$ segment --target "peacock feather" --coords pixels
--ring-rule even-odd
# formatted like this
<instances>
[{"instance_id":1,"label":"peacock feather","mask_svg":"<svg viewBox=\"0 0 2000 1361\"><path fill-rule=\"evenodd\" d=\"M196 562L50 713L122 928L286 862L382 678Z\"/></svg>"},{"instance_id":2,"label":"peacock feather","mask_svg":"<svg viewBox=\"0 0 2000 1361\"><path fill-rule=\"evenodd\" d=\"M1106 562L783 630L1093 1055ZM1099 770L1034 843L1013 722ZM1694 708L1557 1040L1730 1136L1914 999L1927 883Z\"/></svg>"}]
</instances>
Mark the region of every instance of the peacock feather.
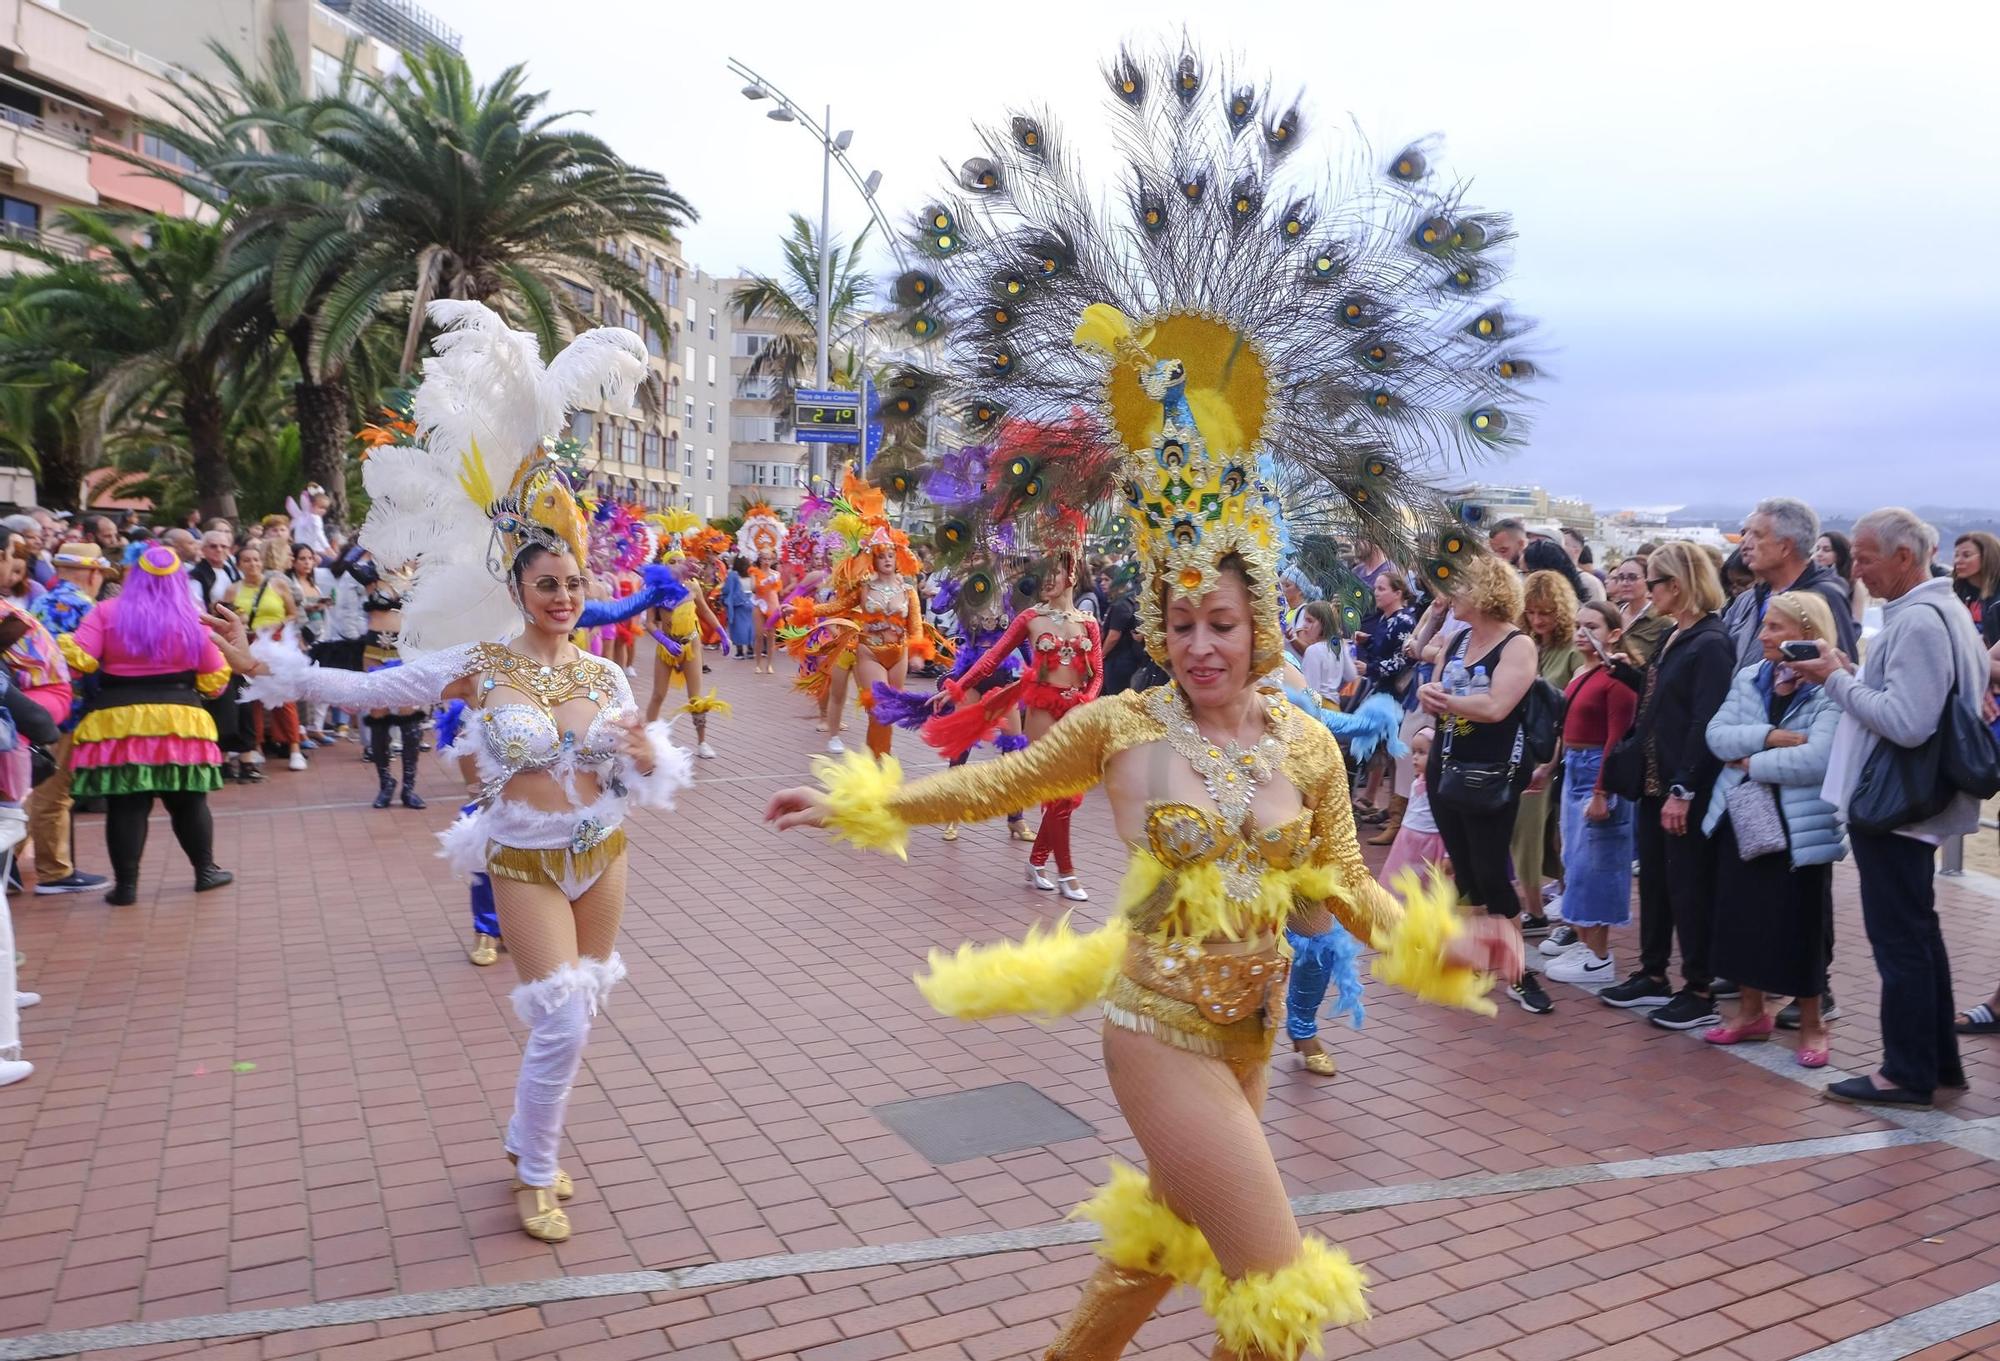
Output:
<instances>
[{"instance_id":1,"label":"peacock feather","mask_svg":"<svg viewBox=\"0 0 2000 1361\"><path fill-rule=\"evenodd\" d=\"M1160 428L1113 428L1104 359L1071 343L1085 309L1101 303L1134 320L1151 352L1187 362L1187 407L1213 452L1239 454L1249 468L1266 455L1293 534L1366 535L1399 560L1456 570L1445 536L1469 537L1434 485L1525 437L1522 387L1541 372L1522 342L1532 327L1499 300L1512 232L1507 216L1475 207L1442 171L1433 141L1413 141L1385 159L1363 149L1343 160L1364 170L1333 191L1299 151L1314 124L1300 100L1273 99L1268 86L1215 68L1186 45L1147 52L1124 47L1101 67L1120 164L1112 175L1089 176L1048 108L1017 108L980 132L940 194L909 227L924 264L899 279L894 295L921 355L905 417L948 418L959 445L987 448L988 494L980 505L954 500L951 523L965 552L993 547L996 534L1030 546L1055 511L1107 507L1119 500L1118 455L1147 445ZM963 494L963 463L948 469L939 484Z\"/></svg>"}]
</instances>

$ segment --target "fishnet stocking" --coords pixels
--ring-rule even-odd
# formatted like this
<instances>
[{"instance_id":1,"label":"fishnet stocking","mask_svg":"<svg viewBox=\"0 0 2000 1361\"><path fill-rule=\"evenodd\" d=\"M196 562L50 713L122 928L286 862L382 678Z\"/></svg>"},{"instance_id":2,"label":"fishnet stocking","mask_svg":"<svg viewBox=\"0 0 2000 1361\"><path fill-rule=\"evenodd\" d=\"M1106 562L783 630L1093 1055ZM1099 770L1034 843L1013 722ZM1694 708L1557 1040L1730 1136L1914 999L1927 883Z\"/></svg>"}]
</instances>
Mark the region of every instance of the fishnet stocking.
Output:
<instances>
[{"instance_id":1,"label":"fishnet stocking","mask_svg":"<svg viewBox=\"0 0 2000 1361\"><path fill-rule=\"evenodd\" d=\"M572 903L555 886L494 877L491 882L504 940L522 982L533 982L582 957L608 960L614 948L625 904L628 870L627 859L622 853L579 898Z\"/></svg>"},{"instance_id":2,"label":"fishnet stocking","mask_svg":"<svg viewBox=\"0 0 2000 1361\"><path fill-rule=\"evenodd\" d=\"M1268 1072L1262 1060L1235 1068L1221 1060L1191 1053L1139 1033L1106 1024L1103 1035L1104 1060L1115 1097L1146 1157L1152 1190L1171 1210L1203 1231L1225 1275L1235 1280L1252 1271L1273 1271L1293 1263L1301 1251L1300 1234L1260 1120Z\"/></svg>"}]
</instances>

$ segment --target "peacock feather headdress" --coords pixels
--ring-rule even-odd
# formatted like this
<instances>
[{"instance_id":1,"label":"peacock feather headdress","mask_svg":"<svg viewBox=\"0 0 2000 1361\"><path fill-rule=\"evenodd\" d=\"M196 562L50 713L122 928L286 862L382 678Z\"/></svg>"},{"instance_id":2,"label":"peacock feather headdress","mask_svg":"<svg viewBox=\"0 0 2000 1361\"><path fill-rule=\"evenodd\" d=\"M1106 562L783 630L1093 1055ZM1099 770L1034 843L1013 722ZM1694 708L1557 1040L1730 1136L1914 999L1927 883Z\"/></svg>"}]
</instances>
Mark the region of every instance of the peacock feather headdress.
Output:
<instances>
[{"instance_id":1,"label":"peacock feather headdress","mask_svg":"<svg viewBox=\"0 0 2000 1361\"><path fill-rule=\"evenodd\" d=\"M1519 439L1518 386L1538 371L1518 345L1526 325L1493 297L1511 232L1505 217L1471 208L1435 171L1429 144L1410 145L1342 194L1325 191L1298 164L1307 121L1298 103L1272 104L1266 90L1215 74L1187 47L1144 58L1123 49L1105 70L1124 165L1117 198L1105 208L1045 111L1021 111L983 132L981 153L961 164L951 188L916 217L912 239L925 262L896 280L904 328L928 356L887 376L886 423L921 421L980 445L1010 427L1041 431L1012 457L1030 484L1055 448L1103 448L1111 457L1081 460L1070 503L1123 502L1155 585L1140 594L1148 649L1163 659L1159 585L1199 589L1230 552L1250 564L1259 598L1259 664L1277 659L1276 566L1291 533L1362 535L1440 579L1472 547L1429 478ZM976 519L951 506L946 523Z\"/></svg>"}]
</instances>

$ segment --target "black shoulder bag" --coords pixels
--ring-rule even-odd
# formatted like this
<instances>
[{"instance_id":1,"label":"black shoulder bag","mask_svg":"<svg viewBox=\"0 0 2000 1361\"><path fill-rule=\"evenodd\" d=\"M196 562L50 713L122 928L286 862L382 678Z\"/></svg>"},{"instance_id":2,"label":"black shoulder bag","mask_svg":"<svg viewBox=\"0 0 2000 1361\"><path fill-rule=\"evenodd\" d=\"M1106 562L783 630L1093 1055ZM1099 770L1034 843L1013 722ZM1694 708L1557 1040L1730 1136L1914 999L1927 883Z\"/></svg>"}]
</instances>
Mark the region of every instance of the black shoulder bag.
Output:
<instances>
[{"instance_id":1,"label":"black shoulder bag","mask_svg":"<svg viewBox=\"0 0 2000 1361\"><path fill-rule=\"evenodd\" d=\"M1452 748L1457 722L1455 716L1445 715L1443 725L1442 757L1438 787L1429 792L1432 799L1456 808L1474 812L1497 812L1505 808L1514 795L1525 747L1525 725L1518 724L1510 756L1506 762L1458 760L1454 758ZM1469 646L1470 629L1461 634L1447 660Z\"/></svg>"},{"instance_id":2,"label":"black shoulder bag","mask_svg":"<svg viewBox=\"0 0 2000 1361\"><path fill-rule=\"evenodd\" d=\"M1961 791L1983 800L2000 791L2000 742L1979 715L1958 702L1957 657L1952 654L1953 679L1937 729L1916 747L1904 747L1883 738L1867 760L1845 811L1850 829L1873 835L1885 835L1940 815Z\"/></svg>"}]
</instances>

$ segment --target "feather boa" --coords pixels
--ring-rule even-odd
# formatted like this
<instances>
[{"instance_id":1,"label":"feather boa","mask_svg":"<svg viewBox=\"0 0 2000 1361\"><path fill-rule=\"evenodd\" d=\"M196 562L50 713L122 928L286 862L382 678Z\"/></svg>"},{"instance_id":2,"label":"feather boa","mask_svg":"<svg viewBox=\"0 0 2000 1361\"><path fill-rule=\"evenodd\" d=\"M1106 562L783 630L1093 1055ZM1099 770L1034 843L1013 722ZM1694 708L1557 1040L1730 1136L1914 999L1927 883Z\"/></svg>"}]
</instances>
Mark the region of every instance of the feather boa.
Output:
<instances>
[{"instance_id":1,"label":"feather boa","mask_svg":"<svg viewBox=\"0 0 2000 1361\"><path fill-rule=\"evenodd\" d=\"M814 757L811 769L825 791L827 810L825 824L837 840L845 840L859 848L881 850L907 860L908 826L888 805L903 783L900 763L888 754L879 759L856 752L848 752L838 760L825 756Z\"/></svg>"},{"instance_id":2,"label":"feather boa","mask_svg":"<svg viewBox=\"0 0 2000 1361\"><path fill-rule=\"evenodd\" d=\"M913 731L919 729L934 713L930 707L934 695L914 693L897 689L885 682L877 681L873 685L874 718L877 722Z\"/></svg>"},{"instance_id":3,"label":"feather boa","mask_svg":"<svg viewBox=\"0 0 2000 1361\"><path fill-rule=\"evenodd\" d=\"M1401 759L1410 750L1400 739L1400 728L1405 712L1398 701L1386 694L1372 694L1351 714L1328 708L1311 692L1287 685L1284 692L1294 706L1321 723L1336 738L1347 742L1355 764L1359 765L1372 759L1378 750L1386 749L1390 756Z\"/></svg>"},{"instance_id":4,"label":"feather boa","mask_svg":"<svg viewBox=\"0 0 2000 1361\"><path fill-rule=\"evenodd\" d=\"M694 760L692 752L671 742L669 724L657 720L645 726L644 733L651 748L654 765L651 774L642 774L628 761L622 761L622 777L633 803L648 808L672 808L676 795L694 784Z\"/></svg>"},{"instance_id":5,"label":"feather boa","mask_svg":"<svg viewBox=\"0 0 2000 1361\"><path fill-rule=\"evenodd\" d=\"M1376 978L1422 998L1490 1017L1498 1010L1487 994L1495 984L1494 976L1468 969L1447 967L1442 961L1444 947L1463 930L1455 911L1456 893L1449 881L1434 877L1429 886L1422 883L1414 872L1405 870L1392 887L1404 897L1404 910L1398 922L1389 930L1376 932L1371 943L1379 953L1371 967Z\"/></svg>"},{"instance_id":6,"label":"feather boa","mask_svg":"<svg viewBox=\"0 0 2000 1361\"><path fill-rule=\"evenodd\" d=\"M920 993L942 1014L969 1020L1004 1015L1028 1015L1054 1019L1067 1015L1102 998L1123 963L1130 932L1122 916L1087 934L1073 932L1067 915L1046 932L1032 927L1021 942L962 946L952 955L931 951L928 972L915 978Z\"/></svg>"},{"instance_id":7,"label":"feather boa","mask_svg":"<svg viewBox=\"0 0 2000 1361\"><path fill-rule=\"evenodd\" d=\"M1359 1030L1364 1025L1365 1013L1358 967L1362 943L1337 924L1330 931L1314 936L1304 936L1288 928L1284 934L1294 953L1294 980L1298 977L1297 968L1302 965L1315 967L1326 974L1335 991L1335 1002L1331 1016L1348 1015L1352 1028Z\"/></svg>"}]
</instances>

